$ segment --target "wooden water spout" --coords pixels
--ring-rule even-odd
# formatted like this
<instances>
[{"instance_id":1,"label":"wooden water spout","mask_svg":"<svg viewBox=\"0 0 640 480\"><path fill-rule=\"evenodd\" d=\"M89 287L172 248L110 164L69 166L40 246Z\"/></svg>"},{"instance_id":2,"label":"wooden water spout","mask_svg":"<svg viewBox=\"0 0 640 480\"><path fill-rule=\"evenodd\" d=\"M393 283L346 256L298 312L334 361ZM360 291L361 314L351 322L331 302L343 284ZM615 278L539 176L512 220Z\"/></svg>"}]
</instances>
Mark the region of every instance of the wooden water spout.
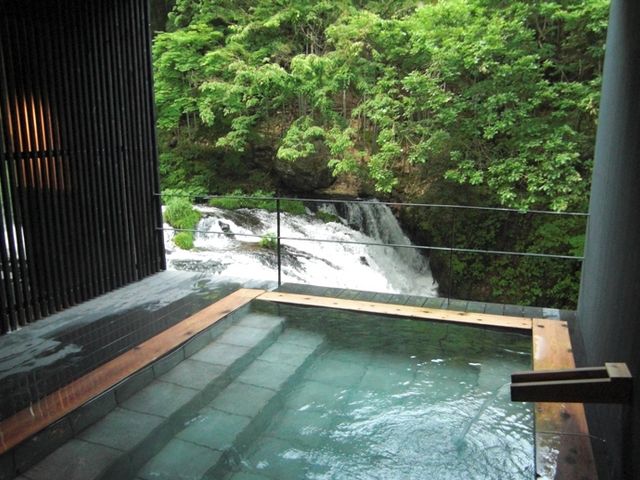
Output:
<instances>
[{"instance_id":1,"label":"wooden water spout","mask_svg":"<svg viewBox=\"0 0 640 480\"><path fill-rule=\"evenodd\" d=\"M587 403L630 403L632 395L632 377L626 363L605 363L604 367L575 368L571 369L521 372L513 373L511 377L511 400L529 402L564 402Z\"/></svg>"}]
</instances>

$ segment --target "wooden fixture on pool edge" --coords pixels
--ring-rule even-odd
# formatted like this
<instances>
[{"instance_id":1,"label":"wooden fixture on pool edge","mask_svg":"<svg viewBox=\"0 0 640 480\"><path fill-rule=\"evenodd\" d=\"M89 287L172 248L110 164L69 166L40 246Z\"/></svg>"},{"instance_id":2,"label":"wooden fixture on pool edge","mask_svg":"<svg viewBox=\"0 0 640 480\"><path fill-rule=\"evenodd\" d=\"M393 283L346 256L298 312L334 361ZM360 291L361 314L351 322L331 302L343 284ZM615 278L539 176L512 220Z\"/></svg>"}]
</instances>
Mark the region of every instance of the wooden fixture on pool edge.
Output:
<instances>
[{"instance_id":1,"label":"wooden fixture on pool edge","mask_svg":"<svg viewBox=\"0 0 640 480\"><path fill-rule=\"evenodd\" d=\"M511 400L525 402L564 402L587 403L612 403L621 404L631 402L633 385L633 379L626 363L605 363L605 367L595 367L540 371L516 372L511 375Z\"/></svg>"}]
</instances>

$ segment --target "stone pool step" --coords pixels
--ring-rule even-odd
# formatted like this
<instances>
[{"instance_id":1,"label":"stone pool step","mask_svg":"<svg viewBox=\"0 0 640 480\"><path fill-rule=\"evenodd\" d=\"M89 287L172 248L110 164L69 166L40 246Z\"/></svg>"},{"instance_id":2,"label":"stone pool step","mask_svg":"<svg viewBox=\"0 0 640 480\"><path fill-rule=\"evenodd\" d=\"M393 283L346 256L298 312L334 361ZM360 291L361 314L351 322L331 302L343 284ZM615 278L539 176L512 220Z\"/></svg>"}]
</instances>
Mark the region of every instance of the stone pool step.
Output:
<instances>
[{"instance_id":1,"label":"stone pool step","mask_svg":"<svg viewBox=\"0 0 640 480\"><path fill-rule=\"evenodd\" d=\"M141 480L208 479L223 478L229 463L238 463L245 448L253 437L265 429L273 416L282 406L282 389L301 376L322 348L324 342L322 336L289 328L207 405L198 412L173 439L138 472L136 478Z\"/></svg>"},{"instance_id":2,"label":"stone pool step","mask_svg":"<svg viewBox=\"0 0 640 480\"><path fill-rule=\"evenodd\" d=\"M183 360L181 356L169 355L116 391L117 406L98 421L81 432L22 475L29 480L85 480L134 478L134 473L180 431L192 412L207 404L277 339L284 327L285 318L267 314L249 313L212 339L205 336L206 342L196 339L184 351L189 357ZM149 383L148 375L156 377Z\"/></svg>"}]
</instances>

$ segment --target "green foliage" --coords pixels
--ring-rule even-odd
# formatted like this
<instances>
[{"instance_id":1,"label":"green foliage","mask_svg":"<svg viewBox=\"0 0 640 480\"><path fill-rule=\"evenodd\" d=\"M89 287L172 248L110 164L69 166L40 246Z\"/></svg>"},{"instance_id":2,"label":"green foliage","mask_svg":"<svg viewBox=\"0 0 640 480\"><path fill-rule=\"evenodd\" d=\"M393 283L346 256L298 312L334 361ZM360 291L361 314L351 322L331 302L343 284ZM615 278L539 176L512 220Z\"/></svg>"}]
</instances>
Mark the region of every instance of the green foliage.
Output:
<instances>
[{"instance_id":1,"label":"green foliage","mask_svg":"<svg viewBox=\"0 0 640 480\"><path fill-rule=\"evenodd\" d=\"M193 232L188 232L182 231L184 232L179 232L173 237L173 241L176 246L184 250L191 250L194 245L194 237Z\"/></svg>"},{"instance_id":2,"label":"green foliage","mask_svg":"<svg viewBox=\"0 0 640 480\"><path fill-rule=\"evenodd\" d=\"M435 2L326 1L246 2L179 0L171 16L175 30L157 35L153 47L159 129L210 151L209 157L224 161L227 155L250 156L254 145L267 145L282 160L293 161L317 152L317 146L323 142L329 152L327 160L336 174L357 173L366 175L380 192L393 192L406 172L428 177L435 161L446 164L445 179L489 192L493 202L521 209L541 207L563 210L585 207L589 184L608 8L608 0L569 0L496 2L487 0L442 0ZM172 187L185 187L185 182L210 187L215 170L193 155L162 149L161 156L162 174Z\"/></svg>"},{"instance_id":3,"label":"green foliage","mask_svg":"<svg viewBox=\"0 0 640 480\"><path fill-rule=\"evenodd\" d=\"M189 199L181 197L172 197L168 202L164 214L164 220L174 228L179 229L191 230L195 229L201 217L201 213L194 209Z\"/></svg>"},{"instance_id":4,"label":"green foliage","mask_svg":"<svg viewBox=\"0 0 640 480\"><path fill-rule=\"evenodd\" d=\"M259 245L263 248L265 248L271 250L276 250L277 248L277 239L274 233L269 232L262 236L259 242Z\"/></svg>"},{"instance_id":5,"label":"green foliage","mask_svg":"<svg viewBox=\"0 0 640 480\"><path fill-rule=\"evenodd\" d=\"M276 199L272 199L274 192L266 192L258 190L251 194L245 194L240 190L236 190L228 194L231 198L213 198L209 200L209 205L215 207L233 210L242 208L259 209L263 209L274 213L277 209ZM280 211L296 215L306 214L306 210L302 201L294 200L280 200Z\"/></svg>"},{"instance_id":6,"label":"green foliage","mask_svg":"<svg viewBox=\"0 0 640 480\"><path fill-rule=\"evenodd\" d=\"M336 222L340 222L339 217L323 210L319 210L315 212L315 216L321 220L325 223Z\"/></svg>"}]
</instances>

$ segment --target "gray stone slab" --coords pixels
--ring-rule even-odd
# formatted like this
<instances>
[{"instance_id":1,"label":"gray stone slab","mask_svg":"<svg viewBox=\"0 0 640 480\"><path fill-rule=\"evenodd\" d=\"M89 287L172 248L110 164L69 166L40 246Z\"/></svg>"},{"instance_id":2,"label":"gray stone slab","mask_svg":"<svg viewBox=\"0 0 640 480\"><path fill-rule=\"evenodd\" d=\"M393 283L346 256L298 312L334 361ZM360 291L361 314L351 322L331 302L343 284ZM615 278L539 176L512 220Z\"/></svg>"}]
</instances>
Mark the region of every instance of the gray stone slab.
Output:
<instances>
[{"instance_id":1,"label":"gray stone slab","mask_svg":"<svg viewBox=\"0 0 640 480\"><path fill-rule=\"evenodd\" d=\"M544 317L543 316L543 309L540 307L525 306L523 311L525 317L540 318Z\"/></svg>"},{"instance_id":2,"label":"gray stone slab","mask_svg":"<svg viewBox=\"0 0 640 480\"><path fill-rule=\"evenodd\" d=\"M210 343L212 339L210 330L205 330L194 337L190 340L183 346L185 358L189 358Z\"/></svg>"},{"instance_id":3,"label":"gray stone slab","mask_svg":"<svg viewBox=\"0 0 640 480\"><path fill-rule=\"evenodd\" d=\"M498 315L503 315L504 313L504 304L488 303L486 305L485 313L489 314Z\"/></svg>"},{"instance_id":4,"label":"gray stone slab","mask_svg":"<svg viewBox=\"0 0 640 480\"><path fill-rule=\"evenodd\" d=\"M16 447L14 451L14 460L17 469L23 472L34 465L73 437L73 432L69 419L65 417L41 431Z\"/></svg>"},{"instance_id":5,"label":"gray stone slab","mask_svg":"<svg viewBox=\"0 0 640 480\"><path fill-rule=\"evenodd\" d=\"M349 387L357 385L365 372L365 367L361 364L356 364L338 361L330 359L319 358L305 373L305 378L318 382L324 383L340 387Z\"/></svg>"},{"instance_id":6,"label":"gray stone slab","mask_svg":"<svg viewBox=\"0 0 640 480\"><path fill-rule=\"evenodd\" d=\"M472 313L485 313L486 307L486 303L482 302L469 301L467 305L467 310L465 311Z\"/></svg>"},{"instance_id":7,"label":"gray stone slab","mask_svg":"<svg viewBox=\"0 0 640 480\"><path fill-rule=\"evenodd\" d=\"M334 432L332 428L336 422L329 412L301 410L284 409L276 418L266 431L266 435L292 442L294 444L300 444L316 448L328 439L326 438Z\"/></svg>"},{"instance_id":8,"label":"gray stone slab","mask_svg":"<svg viewBox=\"0 0 640 480\"><path fill-rule=\"evenodd\" d=\"M208 385L221 377L224 373L225 367L195 360L189 359L183 361L167 373L158 378L163 381L198 390L202 390Z\"/></svg>"},{"instance_id":9,"label":"gray stone slab","mask_svg":"<svg viewBox=\"0 0 640 480\"><path fill-rule=\"evenodd\" d=\"M169 371L182 361L184 360L184 349L181 347L166 355L157 361L153 365L153 373L156 378L161 376Z\"/></svg>"},{"instance_id":10,"label":"gray stone slab","mask_svg":"<svg viewBox=\"0 0 640 480\"><path fill-rule=\"evenodd\" d=\"M258 442L255 452L249 456L249 464L254 466L255 472L276 479L300 479L309 478L307 474L308 465L307 462L307 456L297 448L282 440L270 437L264 437Z\"/></svg>"},{"instance_id":11,"label":"gray stone slab","mask_svg":"<svg viewBox=\"0 0 640 480\"><path fill-rule=\"evenodd\" d=\"M238 381L248 384L271 389L277 392L284 384L295 372L298 366L285 363L276 363L257 360L248 366L242 374L237 377Z\"/></svg>"},{"instance_id":12,"label":"gray stone slab","mask_svg":"<svg viewBox=\"0 0 640 480\"><path fill-rule=\"evenodd\" d=\"M268 477L264 476L253 473L245 472L240 472L233 474L231 477L230 476L231 480L272 480Z\"/></svg>"},{"instance_id":13,"label":"gray stone slab","mask_svg":"<svg viewBox=\"0 0 640 480\"><path fill-rule=\"evenodd\" d=\"M119 451L105 446L74 439L68 442L25 473L25 476L31 480L52 480L56 479L73 480L91 480L96 479L115 461L123 454Z\"/></svg>"},{"instance_id":14,"label":"gray stone slab","mask_svg":"<svg viewBox=\"0 0 640 480\"><path fill-rule=\"evenodd\" d=\"M265 407L272 398L276 395L274 391L260 387L246 384L237 381L232 383L219 394L209 405L211 408L238 415L243 415L249 417L254 417Z\"/></svg>"},{"instance_id":15,"label":"gray stone slab","mask_svg":"<svg viewBox=\"0 0 640 480\"><path fill-rule=\"evenodd\" d=\"M542 317L546 319L560 319L560 310L553 308L543 308L543 313Z\"/></svg>"},{"instance_id":16,"label":"gray stone slab","mask_svg":"<svg viewBox=\"0 0 640 480\"><path fill-rule=\"evenodd\" d=\"M120 404L149 384L153 381L154 377L153 368L148 367L130 376L118 385L115 389L116 400Z\"/></svg>"},{"instance_id":17,"label":"gray stone slab","mask_svg":"<svg viewBox=\"0 0 640 480\"><path fill-rule=\"evenodd\" d=\"M289 343L311 349L315 349L323 341L323 337L314 333L292 328L288 328L283 332L282 332L278 338L278 343Z\"/></svg>"},{"instance_id":18,"label":"gray stone slab","mask_svg":"<svg viewBox=\"0 0 640 480\"><path fill-rule=\"evenodd\" d=\"M137 475L144 480L200 480L208 470L220 460L222 453L196 444L178 439L173 439L154 457L146 464L143 467Z\"/></svg>"},{"instance_id":19,"label":"gray stone slab","mask_svg":"<svg viewBox=\"0 0 640 480\"><path fill-rule=\"evenodd\" d=\"M415 296L408 296L406 300L405 305L410 306L422 306L424 303L426 299L425 297Z\"/></svg>"},{"instance_id":20,"label":"gray stone slab","mask_svg":"<svg viewBox=\"0 0 640 480\"><path fill-rule=\"evenodd\" d=\"M13 456L13 452L10 452L0 455L0 480L7 480L15 478L15 466Z\"/></svg>"},{"instance_id":21,"label":"gray stone slab","mask_svg":"<svg viewBox=\"0 0 640 480\"><path fill-rule=\"evenodd\" d=\"M218 365L229 366L250 352L250 348L222 343L216 342L212 343L195 354L191 359Z\"/></svg>"},{"instance_id":22,"label":"gray stone slab","mask_svg":"<svg viewBox=\"0 0 640 480\"><path fill-rule=\"evenodd\" d=\"M162 417L155 416L120 408L117 408L97 423L84 431L79 437L84 440L103 445L116 449L126 451L131 450L139 444L159 426L164 420Z\"/></svg>"},{"instance_id":23,"label":"gray stone slab","mask_svg":"<svg viewBox=\"0 0 640 480\"><path fill-rule=\"evenodd\" d=\"M443 298L434 297L430 298L427 298L423 304L422 306L428 308L447 308L448 302L447 304L447 299Z\"/></svg>"},{"instance_id":24,"label":"gray stone slab","mask_svg":"<svg viewBox=\"0 0 640 480\"><path fill-rule=\"evenodd\" d=\"M450 298L447 308L450 310L463 312L467 311L468 300L467 302L467 300L451 299Z\"/></svg>"},{"instance_id":25,"label":"gray stone slab","mask_svg":"<svg viewBox=\"0 0 640 480\"><path fill-rule=\"evenodd\" d=\"M233 446L239 434L246 428L250 421L250 418L229 413L218 410L206 408L202 410L196 417L189 421L188 426L176 436L180 439L213 449L223 451Z\"/></svg>"},{"instance_id":26,"label":"gray stone slab","mask_svg":"<svg viewBox=\"0 0 640 480\"><path fill-rule=\"evenodd\" d=\"M114 409L117 405L115 394L115 390L110 390L98 396L76 410L69 415L69 420L71 424L73 431L76 435L105 416L108 413Z\"/></svg>"},{"instance_id":27,"label":"gray stone slab","mask_svg":"<svg viewBox=\"0 0 640 480\"><path fill-rule=\"evenodd\" d=\"M275 316L267 314L253 313L249 313L238 321L235 325L246 327L256 328L271 329L275 328L282 324L285 320L281 317Z\"/></svg>"},{"instance_id":28,"label":"gray stone slab","mask_svg":"<svg viewBox=\"0 0 640 480\"><path fill-rule=\"evenodd\" d=\"M130 410L146 413L163 417L169 417L198 395L198 391L190 388L186 388L175 384L156 380L123 403L122 406Z\"/></svg>"},{"instance_id":29,"label":"gray stone slab","mask_svg":"<svg viewBox=\"0 0 640 480\"><path fill-rule=\"evenodd\" d=\"M285 406L292 409L315 410L325 411L334 405L346 401L348 390L340 388L332 388L323 383L308 380L299 384L295 388L284 400Z\"/></svg>"},{"instance_id":30,"label":"gray stone slab","mask_svg":"<svg viewBox=\"0 0 640 480\"><path fill-rule=\"evenodd\" d=\"M216 341L221 343L225 343L233 345L248 347L253 347L265 340L270 336L272 331L259 328L236 326L232 326L219 337Z\"/></svg>"},{"instance_id":31,"label":"gray stone slab","mask_svg":"<svg viewBox=\"0 0 640 480\"><path fill-rule=\"evenodd\" d=\"M523 308L524 307L519 305L505 304L504 307L504 315L510 316L521 317L524 315Z\"/></svg>"},{"instance_id":32,"label":"gray stone slab","mask_svg":"<svg viewBox=\"0 0 640 480\"><path fill-rule=\"evenodd\" d=\"M377 294L374 292L358 291L353 297L353 299L363 301L373 301Z\"/></svg>"},{"instance_id":33,"label":"gray stone slab","mask_svg":"<svg viewBox=\"0 0 640 480\"><path fill-rule=\"evenodd\" d=\"M295 366L300 365L310 354L314 350L309 346L305 346L277 341L263 352L258 358L258 360Z\"/></svg>"}]
</instances>

